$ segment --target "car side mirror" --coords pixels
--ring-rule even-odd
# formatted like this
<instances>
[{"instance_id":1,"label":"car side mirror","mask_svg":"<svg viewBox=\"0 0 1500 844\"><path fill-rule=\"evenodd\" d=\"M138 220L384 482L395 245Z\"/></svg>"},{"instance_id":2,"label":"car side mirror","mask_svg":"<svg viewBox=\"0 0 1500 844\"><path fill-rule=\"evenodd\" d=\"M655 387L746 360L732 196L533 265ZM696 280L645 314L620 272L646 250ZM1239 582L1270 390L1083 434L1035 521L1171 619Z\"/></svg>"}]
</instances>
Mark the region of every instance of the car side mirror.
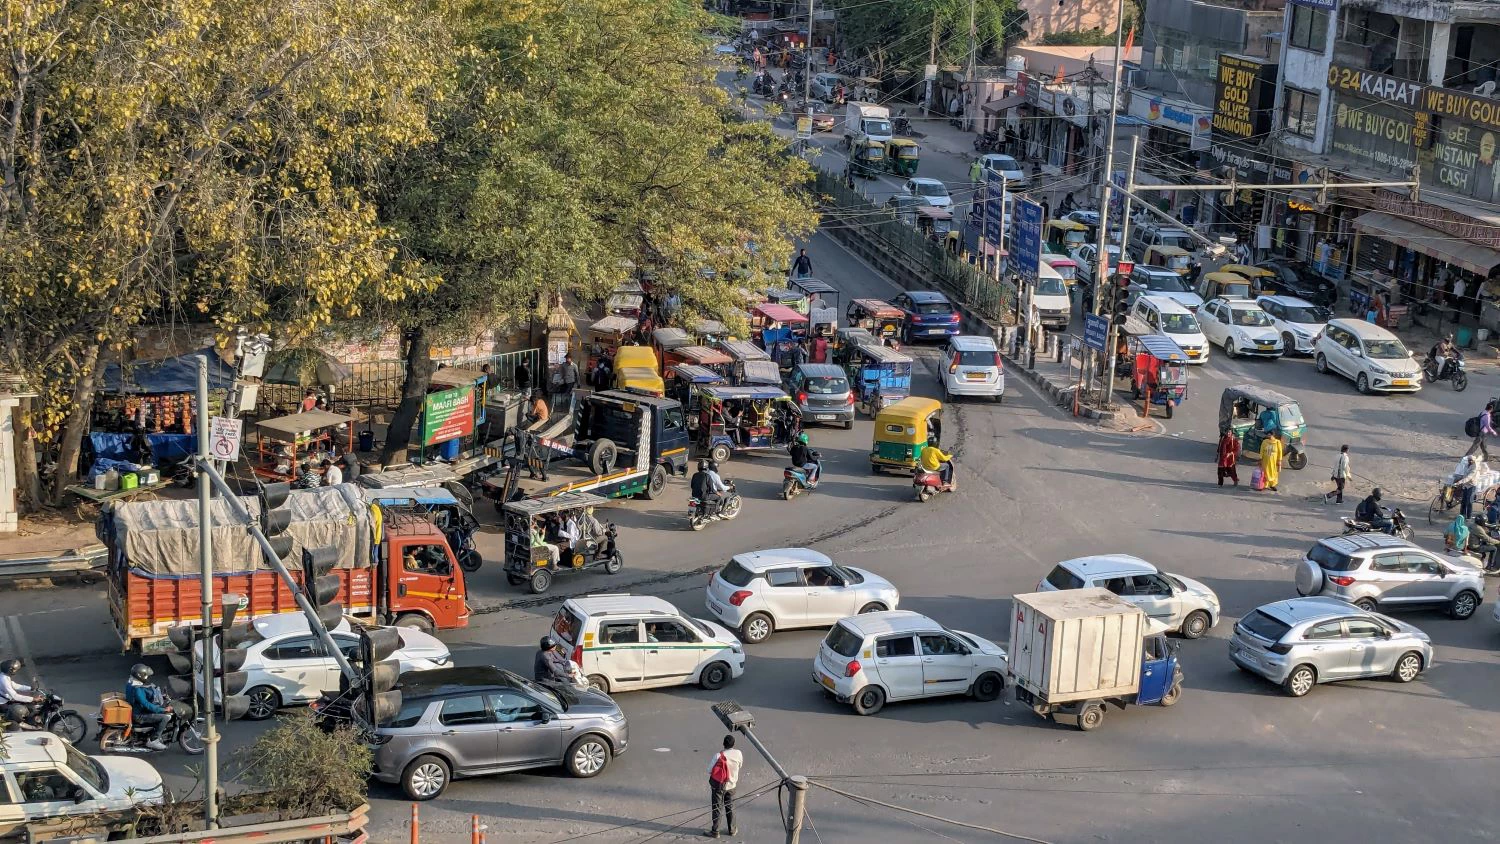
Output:
<instances>
[{"instance_id":1,"label":"car side mirror","mask_svg":"<svg viewBox=\"0 0 1500 844\"><path fill-rule=\"evenodd\" d=\"M90 795L83 789L77 789L73 795L73 800L75 804L81 804L87 802L91 799Z\"/></svg>"},{"instance_id":2,"label":"car side mirror","mask_svg":"<svg viewBox=\"0 0 1500 844\"><path fill-rule=\"evenodd\" d=\"M552 719L552 716L550 712L544 709L539 709L533 719L543 724L549 723Z\"/></svg>"}]
</instances>

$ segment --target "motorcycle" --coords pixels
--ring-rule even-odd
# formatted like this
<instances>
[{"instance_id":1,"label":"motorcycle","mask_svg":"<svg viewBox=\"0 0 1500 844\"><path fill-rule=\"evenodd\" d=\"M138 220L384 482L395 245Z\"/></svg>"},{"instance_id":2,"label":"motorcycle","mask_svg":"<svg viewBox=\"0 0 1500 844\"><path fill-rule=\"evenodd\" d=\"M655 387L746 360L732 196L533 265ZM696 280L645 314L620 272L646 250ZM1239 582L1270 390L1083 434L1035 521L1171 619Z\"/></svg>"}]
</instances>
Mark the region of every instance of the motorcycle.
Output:
<instances>
[{"instance_id":1,"label":"motorcycle","mask_svg":"<svg viewBox=\"0 0 1500 844\"><path fill-rule=\"evenodd\" d=\"M915 499L920 502L925 502L937 494L956 491L956 483L943 483L941 473L936 471L928 471L919 467L913 473L913 486Z\"/></svg>"},{"instance_id":2,"label":"motorcycle","mask_svg":"<svg viewBox=\"0 0 1500 844\"><path fill-rule=\"evenodd\" d=\"M727 482L728 491L722 495L712 513L705 512L703 502L695 497L689 499L689 517L691 529L695 531L701 531L709 521L724 520L733 520L739 513L742 506L742 499L736 491L734 482Z\"/></svg>"},{"instance_id":3,"label":"motorcycle","mask_svg":"<svg viewBox=\"0 0 1500 844\"><path fill-rule=\"evenodd\" d=\"M1391 518L1392 524L1390 529L1377 528L1373 523L1359 520L1349 517L1342 517L1344 527L1342 535L1382 532L1410 541L1414 534L1403 513L1398 507L1392 510Z\"/></svg>"},{"instance_id":4,"label":"motorcycle","mask_svg":"<svg viewBox=\"0 0 1500 844\"><path fill-rule=\"evenodd\" d=\"M77 711L64 707L65 701L61 696L42 689L33 679L34 702L30 705L30 715L21 721L8 724L8 729L16 731L48 731L72 744L76 744L87 736L87 725L85 720Z\"/></svg>"},{"instance_id":5,"label":"motorcycle","mask_svg":"<svg viewBox=\"0 0 1500 844\"><path fill-rule=\"evenodd\" d=\"M811 461L817 468L815 476L809 478L807 470L801 466L793 466L785 468L783 473L782 498L789 501L804 490L811 491L816 489L821 478L821 453L815 450L810 452Z\"/></svg>"},{"instance_id":6,"label":"motorcycle","mask_svg":"<svg viewBox=\"0 0 1500 844\"><path fill-rule=\"evenodd\" d=\"M1468 385L1468 377L1466 373L1466 364L1461 355L1456 355L1452 360L1452 365L1447 374L1441 376L1435 359L1429 355L1424 361L1423 372L1425 379L1430 383L1436 383L1441 380L1449 380L1455 392L1462 392Z\"/></svg>"},{"instance_id":7,"label":"motorcycle","mask_svg":"<svg viewBox=\"0 0 1500 844\"><path fill-rule=\"evenodd\" d=\"M975 151L980 152L989 152L998 151L1000 147L1000 140L997 132L988 131L976 137L973 143Z\"/></svg>"},{"instance_id":8,"label":"motorcycle","mask_svg":"<svg viewBox=\"0 0 1500 844\"><path fill-rule=\"evenodd\" d=\"M175 742L187 755L198 755L204 752L206 745L203 719L197 717L193 706L183 701L169 700L167 706L169 717L155 733L149 734L137 729L129 705L118 699L103 700L97 720L99 728L97 742L102 753L125 753L146 754L160 752L146 745L153 736L166 746ZM107 719L107 709L113 710L118 719Z\"/></svg>"},{"instance_id":9,"label":"motorcycle","mask_svg":"<svg viewBox=\"0 0 1500 844\"><path fill-rule=\"evenodd\" d=\"M909 118L903 115L898 115L893 120L893 129L896 134L910 134L911 126Z\"/></svg>"}]
</instances>

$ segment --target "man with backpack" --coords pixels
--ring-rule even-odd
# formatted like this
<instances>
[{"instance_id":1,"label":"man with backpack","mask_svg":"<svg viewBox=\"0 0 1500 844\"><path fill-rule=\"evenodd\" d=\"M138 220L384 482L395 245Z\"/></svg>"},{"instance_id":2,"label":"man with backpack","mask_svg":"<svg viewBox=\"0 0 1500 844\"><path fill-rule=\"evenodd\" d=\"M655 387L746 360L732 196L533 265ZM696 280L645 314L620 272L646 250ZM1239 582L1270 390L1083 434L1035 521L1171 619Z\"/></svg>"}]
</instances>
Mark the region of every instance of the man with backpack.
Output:
<instances>
[{"instance_id":1,"label":"man with backpack","mask_svg":"<svg viewBox=\"0 0 1500 844\"><path fill-rule=\"evenodd\" d=\"M704 836L718 839L721 810L724 817L727 833L731 836L737 835L737 826L734 821L733 806L733 793L737 785L738 777L743 761L742 752L734 748L735 737L731 734L724 737L722 750L714 756L709 768L709 781L711 796L711 824Z\"/></svg>"},{"instance_id":2,"label":"man with backpack","mask_svg":"<svg viewBox=\"0 0 1500 844\"><path fill-rule=\"evenodd\" d=\"M1476 451L1480 452L1485 460L1489 460L1486 442L1486 437L1496 433L1493 424L1493 412L1496 403L1496 399L1491 399L1480 414L1467 420L1465 424L1465 435L1472 437L1473 441L1465 456L1473 455Z\"/></svg>"}]
</instances>

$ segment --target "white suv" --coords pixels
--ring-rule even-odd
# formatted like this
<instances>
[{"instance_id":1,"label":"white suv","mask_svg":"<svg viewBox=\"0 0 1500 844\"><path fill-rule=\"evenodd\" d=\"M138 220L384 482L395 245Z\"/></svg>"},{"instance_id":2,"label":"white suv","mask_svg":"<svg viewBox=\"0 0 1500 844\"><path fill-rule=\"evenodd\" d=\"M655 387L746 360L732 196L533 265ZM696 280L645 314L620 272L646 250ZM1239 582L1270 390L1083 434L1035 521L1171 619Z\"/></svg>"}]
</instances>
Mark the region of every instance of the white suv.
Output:
<instances>
[{"instance_id":1,"label":"white suv","mask_svg":"<svg viewBox=\"0 0 1500 844\"><path fill-rule=\"evenodd\" d=\"M657 597L610 594L568 599L556 615L550 633L569 649L572 661L580 666L591 686L606 693L695 683L708 690L716 690L744 673L744 652L740 641L723 626L680 613L673 605Z\"/></svg>"},{"instance_id":2,"label":"white suv","mask_svg":"<svg viewBox=\"0 0 1500 844\"><path fill-rule=\"evenodd\" d=\"M1341 318L1329 321L1315 342L1315 366L1320 373L1335 372L1354 381L1359 392L1417 392L1421 389L1422 370L1396 335L1371 323L1361 320Z\"/></svg>"},{"instance_id":3,"label":"white suv","mask_svg":"<svg viewBox=\"0 0 1500 844\"><path fill-rule=\"evenodd\" d=\"M1005 378L1001 355L997 346L992 338L972 335L957 335L950 338L944 351L944 361L940 375L945 401L951 402L958 396L990 397L997 403L1004 401Z\"/></svg>"},{"instance_id":4,"label":"white suv","mask_svg":"<svg viewBox=\"0 0 1500 844\"><path fill-rule=\"evenodd\" d=\"M1037 585L1037 592L1079 589L1097 587L1106 589L1142 609L1150 619L1188 639L1200 638L1217 623L1221 612L1219 599L1211 589L1200 582L1175 574L1160 572L1154 565L1131 555L1114 554L1084 557L1061 562Z\"/></svg>"},{"instance_id":5,"label":"white suv","mask_svg":"<svg viewBox=\"0 0 1500 844\"><path fill-rule=\"evenodd\" d=\"M1198 313L1201 330L1210 342L1221 346L1229 358L1245 355L1279 358L1284 354L1283 343L1270 315L1254 302L1244 299L1220 297L1207 302Z\"/></svg>"},{"instance_id":6,"label":"white suv","mask_svg":"<svg viewBox=\"0 0 1500 844\"><path fill-rule=\"evenodd\" d=\"M824 639L813 665L813 680L841 702L850 702L857 714L872 715L890 701L961 694L967 694L981 701L994 701L1002 694L1007 666L1007 653L991 641L963 631L950 631L923 615L904 610L857 615L838 622Z\"/></svg>"},{"instance_id":7,"label":"white suv","mask_svg":"<svg viewBox=\"0 0 1500 844\"><path fill-rule=\"evenodd\" d=\"M892 584L872 572L838 565L822 553L802 548L784 548L739 554L711 578L706 598L708 612L729 627L738 630L743 641L751 645L764 641L777 629L826 626L851 615L898 608L899 594Z\"/></svg>"},{"instance_id":8,"label":"white suv","mask_svg":"<svg viewBox=\"0 0 1500 844\"><path fill-rule=\"evenodd\" d=\"M0 838L28 830L41 836L49 820L67 828L70 835L82 834L97 825L110 833L116 831L107 815L162 802L165 794L162 778L153 766L141 758L95 757L84 754L68 742L49 733L18 733L7 734L5 759L0 759L0 798Z\"/></svg>"},{"instance_id":9,"label":"white suv","mask_svg":"<svg viewBox=\"0 0 1500 844\"><path fill-rule=\"evenodd\" d=\"M1189 310L1174 299L1156 295L1143 295L1135 301L1132 315L1140 319L1151 329L1151 333L1162 335L1172 340L1184 351L1190 364L1205 364L1211 355L1207 337L1203 334L1199 321Z\"/></svg>"}]
</instances>

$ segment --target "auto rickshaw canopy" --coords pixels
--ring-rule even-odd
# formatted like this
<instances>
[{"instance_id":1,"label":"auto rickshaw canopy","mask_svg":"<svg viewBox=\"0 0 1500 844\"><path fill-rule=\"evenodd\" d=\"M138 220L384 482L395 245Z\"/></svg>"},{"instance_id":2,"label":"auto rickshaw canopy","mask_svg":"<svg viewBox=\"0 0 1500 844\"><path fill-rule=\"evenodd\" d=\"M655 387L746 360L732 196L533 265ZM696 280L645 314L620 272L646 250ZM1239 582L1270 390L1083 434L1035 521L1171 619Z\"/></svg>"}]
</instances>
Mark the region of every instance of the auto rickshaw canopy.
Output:
<instances>
[{"instance_id":1,"label":"auto rickshaw canopy","mask_svg":"<svg viewBox=\"0 0 1500 844\"><path fill-rule=\"evenodd\" d=\"M1295 413L1295 423L1288 423L1286 419L1281 422L1283 427L1293 427L1303 424L1300 407L1295 399L1270 389L1256 385L1244 384L1227 388L1222 392L1219 413L1219 423L1221 428L1229 426L1235 416L1234 412L1235 404L1242 400L1250 404L1266 408L1275 408L1280 412L1283 407L1291 406Z\"/></svg>"},{"instance_id":2,"label":"auto rickshaw canopy","mask_svg":"<svg viewBox=\"0 0 1500 844\"><path fill-rule=\"evenodd\" d=\"M606 337L617 337L635 330L639 324L636 319L624 315L612 314L597 321L590 326L589 331L594 334Z\"/></svg>"},{"instance_id":3,"label":"auto rickshaw canopy","mask_svg":"<svg viewBox=\"0 0 1500 844\"><path fill-rule=\"evenodd\" d=\"M1258 278L1275 277L1274 271L1242 264L1227 264L1219 268L1218 272L1227 272L1236 274L1253 281Z\"/></svg>"},{"instance_id":4,"label":"auto rickshaw canopy","mask_svg":"<svg viewBox=\"0 0 1500 844\"><path fill-rule=\"evenodd\" d=\"M758 305L751 309L752 316L757 316L767 321L790 324L801 324L807 322L807 316L788 306L778 303L770 302Z\"/></svg>"},{"instance_id":5,"label":"auto rickshaw canopy","mask_svg":"<svg viewBox=\"0 0 1500 844\"><path fill-rule=\"evenodd\" d=\"M887 153L894 158L911 159L916 159L920 157L920 146L913 140L902 138L895 138L887 143Z\"/></svg>"},{"instance_id":6,"label":"auto rickshaw canopy","mask_svg":"<svg viewBox=\"0 0 1500 844\"><path fill-rule=\"evenodd\" d=\"M615 385L616 389L656 396L661 396L665 394L665 382L655 369L640 367L627 367L615 370Z\"/></svg>"},{"instance_id":7,"label":"auto rickshaw canopy","mask_svg":"<svg viewBox=\"0 0 1500 844\"><path fill-rule=\"evenodd\" d=\"M722 352L705 346L689 345L673 349L670 354L687 363L679 364L678 368L684 365L695 365L704 367L724 365L731 363L732 359Z\"/></svg>"},{"instance_id":8,"label":"auto rickshaw canopy","mask_svg":"<svg viewBox=\"0 0 1500 844\"><path fill-rule=\"evenodd\" d=\"M1161 266L1176 270L1185 272L1191 261L1191 254L1186 250L1179 247L1166 245L1154 245L1146 248L1142 261L1143 265L1152 266Z\"/></svg>"},{"instance_id":9,"label":"auto rickshaw canopy","mask_svg":"<svg viewBox=\"0 0 1500 844\"><path fill-rule=\"evenodd\" d=\"M547 497L521 499L504 503L502 511L510 516L515 516L528 521L536 517L606 505L608 500L600 496L589 493L569 492Z\"/></svg>"},{"instance_id":10,"label":"auto rickshaw canopy","mask_svg":"<svg viewBox=\"0 0 1500 844\"><path fill-rule=\"evenodd\" d=\"M858 298L851 301L846 315L851 321L855 321L855 313L861 314L861 318L901 318L905 315L901 310L882 300L870 298Z\"/></svg>"},{"instance_id":11,"label":"auto rickshaw canopy","mask_svg":"<svg viewBox=\"0 0 1500 844\"><path fill-rule=\"evenodd\" d=\"M702 384L706 385L727 383L726 378L719 373L704 366L693 364L680 364L673 369L674 378L692 384Z\"/></svg>"},{"instance_id":12,"label":"auto rickshaw canopy","mask_svg":"<svg viewBox=\"0 0 1500 844\"><path fill-rule=\"evenodd\" d=\"M1198 286L1209 295L1201 295L1204 300L1221 297L1230 298L1251 298L1251 285L1246 277L1233 272L1215 271L1204 275Z\"/></svg>"},{"instance_id":13,"label":"auto rickshaw canopy","mask_svg":"<svg viewBox=\"0 0 1500 844\"><path fill-rule=\"evenodd\" d=\"M1186 364L1189 359L1176 342L1165 336L1157 334L1146 334L1137 337L1136 341L1141 348L1157 360L1162 362Z\"/></svg>"},{"instance_id":14,"label":"auto rickshaw canopy","mask_svg":"<svg viewBox=\"0 0 1500 844\"><path fill-rule=\"evenodd\" d=\"M748 340L728 339L720 341L719 345L722 351L735 361L742 362L760 360L770 361L770 356L766 351Z\"/></svg>"},{"instance_id":15,"label":"auto rickshaw canopy","mask_svg":"<svg viewBox=\"0 0 1500 844\"><path fill-rule=\"evenodd\" d=\"M648 346L630 345L624 345L617 349L615 355L614 366L617 371L629 368L636 368L647 369L653 372L659 371L659 363L654 350Z\"/></svg>"},{"instance_id":16,"label":"auto rickshaw canopy","mask_svg":"<svg viewBox=\"0 0 1500 844\"><path fill-rule=\"evenodd\" d=\"M661 327L652 332L653 343L661 350L667 351L691 345L693 341L685 329L674 327Z\"/></svg>"},{"instance_id":17,"label":"auto rickshaw canopy","mask_svg":"<svg viewBox=\"0 0 1500 844\"><path fill-rule=\"evenodd\" d=\"M902 439L904 441L925 443L928 437L927 422L935 414L941 413L942 405L939 400L923 397L907 397L878 411L875 418L874 436L876 440ZM886 426L900 426L903 432L900 436Z\"/></svg>"}]
</instances>

